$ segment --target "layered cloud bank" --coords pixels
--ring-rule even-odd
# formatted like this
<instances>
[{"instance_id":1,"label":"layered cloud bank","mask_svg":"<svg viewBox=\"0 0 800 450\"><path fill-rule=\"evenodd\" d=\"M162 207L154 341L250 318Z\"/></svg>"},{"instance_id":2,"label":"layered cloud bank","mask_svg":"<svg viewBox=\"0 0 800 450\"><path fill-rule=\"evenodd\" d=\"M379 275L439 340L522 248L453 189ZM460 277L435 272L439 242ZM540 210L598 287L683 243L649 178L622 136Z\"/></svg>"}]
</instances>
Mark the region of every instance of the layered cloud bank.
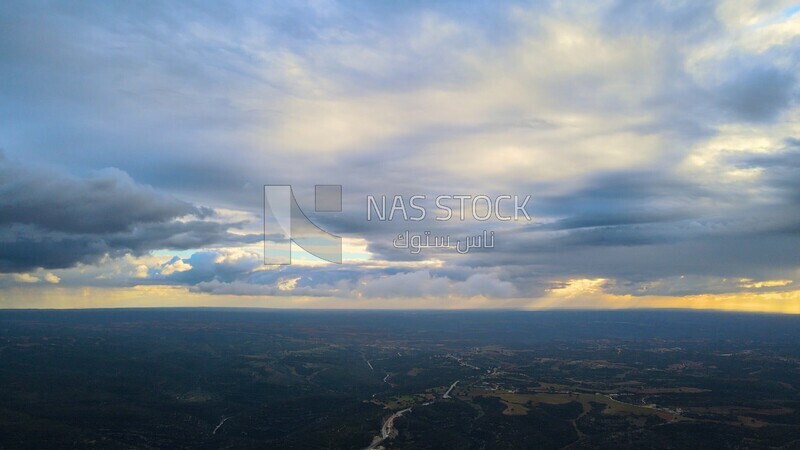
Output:
<instances>
[{"instance_id":1,"label":"layered cloud bank","mask_svg":"<svg viewBox=\"0 0 800 450\"><path fill-rule=\"evenodd\" d=\"M552 3L357 3L148 5L4 3L0 8L0 253L0 306L246 305L251 306L489 308L610 307L675 307L800 312L800 253L800 8L788 1L667 2L609 1ZM290 184L312 221L343 238L344 264L323 264L308 257L286 267L263 266L261 221L264 184ZM531 221L366 221L367 195L453 195L531 195ZM495 230L495 247L462 255L445 249L427 249L418 255L393 247L392 240L406 229L461 236ZM313 213L315 184L343 185L342 213Z\"/></svg>"}]
</instances>

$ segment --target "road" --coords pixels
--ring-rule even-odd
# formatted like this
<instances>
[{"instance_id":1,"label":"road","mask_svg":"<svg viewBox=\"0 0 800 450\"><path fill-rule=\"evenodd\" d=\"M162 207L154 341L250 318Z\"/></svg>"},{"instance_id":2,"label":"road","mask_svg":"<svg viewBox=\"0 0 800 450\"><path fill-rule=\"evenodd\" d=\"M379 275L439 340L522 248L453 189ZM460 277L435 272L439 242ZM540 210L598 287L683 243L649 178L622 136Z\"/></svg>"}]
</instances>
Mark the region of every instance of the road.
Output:
<instances>
[{"instance_id":1,"label":"road","mask_svg":"<svg viewBox=\"0 0 800 450\"><path fill-rule=\"evenodd\" d=\"M449 388L442 397L442 398L446 399L451 398L450 395L450 393L456 386L460 381L461 380L456 380Z\"/></svg>"},{"instance_id":2,"label":"road","mask_svg":"<svg viewBox=\"0 0 800 450\"><path fill-rule=\"evenodd\" d=\"M212 434L216 434L216 433L219 429L230 417L223 417L219 424L215 427Z\"/></svg>"},{"instance_id":3,"label":"road","mask_svg":"<svg viewBox=\"0 0 800 450\"><path fill-rule=\"evenodd\" d=\"M381 436L376 436L371 445L366 450L374 450L380 448L380 444L384 441L389 438L394 430L394 421L401 416L407 412L409 412L413 409L411 407L398 411L391 415L384 423L381 429Z\"/></svg>"}]
</instances>

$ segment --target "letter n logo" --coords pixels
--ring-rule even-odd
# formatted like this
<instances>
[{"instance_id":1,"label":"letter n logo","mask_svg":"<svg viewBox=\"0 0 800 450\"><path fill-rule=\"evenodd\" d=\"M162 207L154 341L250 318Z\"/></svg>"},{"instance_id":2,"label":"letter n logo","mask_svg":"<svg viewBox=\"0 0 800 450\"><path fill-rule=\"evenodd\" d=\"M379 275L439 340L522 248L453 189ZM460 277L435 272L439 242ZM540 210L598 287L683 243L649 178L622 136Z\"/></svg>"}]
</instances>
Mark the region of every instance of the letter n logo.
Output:
<instances>
[{"instance_id":1,"label":"letter n logo","mask_svg":"<svg viewBox=\"0 0 800 450\"><path fill-rule=\"evenodd\" d=\"M290 185L264 185L264 263L268 265L288 265L292 263L291 246L292 241L309 253L323 260L338 264L342 263L342 250L341 237L328 233L309 220L299 206L294 196ZM316 185L315 190L315 212L342 212L342 185Z\"/></svg>"}]
</instances>

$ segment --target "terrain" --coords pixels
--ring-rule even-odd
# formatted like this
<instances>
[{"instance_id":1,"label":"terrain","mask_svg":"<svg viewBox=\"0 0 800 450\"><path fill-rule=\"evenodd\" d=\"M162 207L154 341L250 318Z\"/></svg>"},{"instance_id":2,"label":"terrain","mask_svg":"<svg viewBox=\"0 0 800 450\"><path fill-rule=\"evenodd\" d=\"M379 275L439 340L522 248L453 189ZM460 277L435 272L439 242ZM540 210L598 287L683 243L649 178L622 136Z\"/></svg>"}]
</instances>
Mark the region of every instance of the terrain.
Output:
<instances>
[{"instance_id":1,"label":"terrain","mask_svg":"<svg viewBox=\"0 0 800 450\"><path fill-rule=\"evenodd\" d=\"M0 311L0 448L372 448L570 448L800 448L800 317L790 316L678 311L567 311L537 312L501 311L448 312L306 311L227 309L123 309L68 311Z\"/></svg>"}]
</instances>

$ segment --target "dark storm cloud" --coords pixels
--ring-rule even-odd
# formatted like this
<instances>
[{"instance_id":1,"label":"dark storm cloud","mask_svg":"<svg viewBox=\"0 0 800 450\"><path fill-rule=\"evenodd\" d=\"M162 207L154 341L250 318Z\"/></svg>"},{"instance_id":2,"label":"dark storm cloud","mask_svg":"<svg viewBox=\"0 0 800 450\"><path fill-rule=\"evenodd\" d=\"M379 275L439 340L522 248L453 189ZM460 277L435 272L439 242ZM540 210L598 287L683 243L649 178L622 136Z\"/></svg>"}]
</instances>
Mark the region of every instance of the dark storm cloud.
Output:
<instances>
[{"instance_id":1,"label":"dark storm cloud","mask_svg":"<svg viewBox=\"0 0 800 450\"><path fill-rule=\"evenodd\" d=\"M764 181L764 188L768 190L773 204L771 208L759 208L763 213L764 226L770 226L769 231L773 233L782 233L797 238L800 234L800 144L796 138L787 138L783 150L766 155L760 154L736 158L733 163L740 167L760 170L760 174ZM791 248L800 252L800 246L796 245Z\"/></svg>"},{"instance_id":2,"label":"dark storm cloud","mask_svg":"<svg viewBox=\"0 0 800 450\"><path fill-rule=\"evenodd\" d=\"M200 208L157 192L151 187L138 185L125 173L116 169L105 169L86 179L75 179L52 172L32 170L0 159L0 227L15 224L31 225L49 231L72 233L108 233L128 231L140 223L162 222L179 216L190 215L202 218L213 213L210 209Z\"/></svg>"},{"instance_id":3,"label":"dark storm cloud","mask_svg":"<svg viewBox=\"0 0 800 450\"><path fill-rule=\"evenodd\" d=\"M603 278L619 280L614 289L616 293L685 295L703 291L697 287L705 282L709 292L731 292L741 288L738 284L722 279L791 277L800 262L800 182L800 155L796 139L788 137L780 148L728 154L719 160L721 174L734 169L757 169L761 171L756 178L735 183L693 178L673 172L619 172L597 176L581 188L561 196L534 196L532 214L557 219L530 224L522 228L497 233L495 251L474 253L452 263L470 267L503 267L507 277L522 289L537 292L553 278ZM674 278L658 289L642 289L649 281ZM691 283L681 281L684 276L695 275Z\"/></svg>"},{"instance_id":4,"label":"dark storm cloud","mask_svg":"<svg viewBox=\"0 0 800 450\"><path fill-rule=\"evenodd\" d=\"M116 169L105 169L86 179L71 177L56 171L30 168L1 158L0 166L0 272L18 272L38 268L67 268L79 263L87 264L97 262L105 256L115 257L130 253L139 255L156 249L189 249L207 246L249 243L260 239L259 235L235 235L228 231L242 224L203 220L215 216L212 209L196 206L161 193L151 187L138 184L123 172Z\"/></svg>"},{"instance_id":5,"label":"dark storm cloud","mask_svg":"<svg viewBox=\"0 0 800 450\"><path fill-rule=\"evenodd\" d=\"M565 229L663 222L674 221L691 217L696 213L694 205L698 200L719 198L720 194L691 181L671 173L668 167L661 171L623 171L604 173L590 178L584 187L564 195L552 196L545 193L535 197L536 213L551 217L564 217L552 223L537 227L543 229Z\"/></svg>"}]
</instances>

